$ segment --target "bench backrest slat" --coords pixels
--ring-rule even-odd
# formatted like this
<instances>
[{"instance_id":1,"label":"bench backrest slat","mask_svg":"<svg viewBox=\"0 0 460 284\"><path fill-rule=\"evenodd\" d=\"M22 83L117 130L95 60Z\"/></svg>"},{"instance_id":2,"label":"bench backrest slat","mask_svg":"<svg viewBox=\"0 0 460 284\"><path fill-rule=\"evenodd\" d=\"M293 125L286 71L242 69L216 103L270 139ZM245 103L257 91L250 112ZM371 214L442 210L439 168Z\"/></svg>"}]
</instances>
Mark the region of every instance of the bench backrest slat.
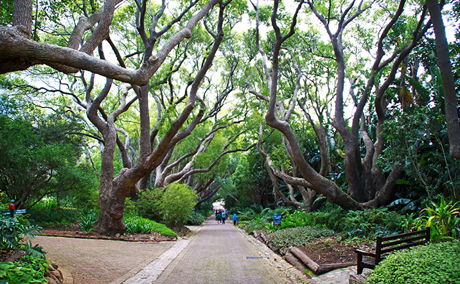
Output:
<instances>
[{"instance_id":1,"label":"bench backrest slat","mask_svg":"<svg viewBox=\"0 0 460 284\"><path fill-rule=\"evenodd\" d=\"M424 240L423 240L421 241L415 242L403 245L402 245L395 247L391 247L387 249L381 250L381 254L383 254L391 252L396 250L400 250L411 247L424 244L428 241Z\"/></svg>"},{"instance_id":2,"label":"bench backrest slat","mask_svg":"<svg viewBox=\"0 0 460 284\"><path fill-rule=\"evenodd\" d=\"M393 251L403 249L414 246L424 244L429 241L430 237L430 228L428 228L423 230L406 233L389 236L383 237L377 237L376 244L376 256L379 260L382 256L382 255Z\"/></svg>"},{"instance_id":3,"label":"bench backrest slat","mask_svg":"<svg viewBox=\"0 0 460 284\"><path fill-rule=\"evenodd\" d=\"M383 249L389 247L394 247L400 244L406 243L410 243L415 241L424 240L426 241L426 236L424 235L422 236L418 236L406 238L403 238L398 240L386 242L381 243L380 247Z\"/></svg>"},{"instance_id":4,"label":"bench backrest slat","mask_svg":"<svg viewBox=\"0 0 460 284\"><path fill-rule=\"evenodd\" d=\"M381 237L382 240L390 240L397 239L408 236L419 235L426 235L426 231L428 230L418 230L420 231L416 231L405 233L394 235L389 236Z\"/></svg>"}]
</instances>

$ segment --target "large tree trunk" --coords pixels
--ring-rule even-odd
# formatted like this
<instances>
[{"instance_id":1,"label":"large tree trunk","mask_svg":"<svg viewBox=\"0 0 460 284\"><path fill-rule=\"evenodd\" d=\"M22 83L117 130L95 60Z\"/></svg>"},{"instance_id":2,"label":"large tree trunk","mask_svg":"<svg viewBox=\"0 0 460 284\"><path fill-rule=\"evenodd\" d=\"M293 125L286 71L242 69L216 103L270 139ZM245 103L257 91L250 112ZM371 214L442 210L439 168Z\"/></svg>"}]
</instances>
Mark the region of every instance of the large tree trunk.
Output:
<instances>
[{"instance_id":1,"label":"large tree trunk","mask_svg":"<svg viewBox=\"0 0 460 284\"><path fill-rule=\"evenodd\" d=\"M31 36L32 26L33 22L32 20L33 0L15 0L14 2L13 21L13 25L19 28L24 35L28 38L32 37Z\"/></svg>"},{"instance_id":2,"label":"large tree trunk","mask_svg":"<svg viewBox=\"0 0 460 284\"><path fill-rule=\"evenodd\" d=\"M455 159L460 159L460 127L457 109L458 105L454 84L454 76L453 76L451 64L449 56L448 44L445 32L445 28L442 17L440 5L437 0L426 0L426 4L431 17L435 34L437 57L443 83L445 98L445 113L446 117L451 156Z\"/></svg>"},{"instance_id":3,"label":"large tree trunk","mask_svg":"<svg viewBox=\"0 0 460 284\"><path fill-rule=\"evenodd\" d=\"M102 152L102 162L101 166L102 172L101 176L99 200L100 204L100 215L97 224L97 230L102 232L113 233L123 232L125 228L123 221L124 195L121 199L113 185L114 171L114 155L117 136L113 121L108 121L103 133L104 139L104 148Z\"/></svg>"}]
</instances>

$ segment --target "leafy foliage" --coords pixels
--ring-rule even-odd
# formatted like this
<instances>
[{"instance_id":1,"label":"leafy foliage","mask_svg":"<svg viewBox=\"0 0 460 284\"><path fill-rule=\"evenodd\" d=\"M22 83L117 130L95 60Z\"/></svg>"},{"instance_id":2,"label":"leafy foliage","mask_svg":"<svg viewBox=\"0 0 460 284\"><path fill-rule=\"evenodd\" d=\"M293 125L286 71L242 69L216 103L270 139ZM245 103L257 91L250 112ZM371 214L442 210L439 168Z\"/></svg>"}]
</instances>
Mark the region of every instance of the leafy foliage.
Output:
<instances>
[{"instance_id":1,"label":"leafy foliage","mask_svg":"<svg viewBox=\"0 0 460 284\"><path fill-rule=\"evenodd\" d=\"M77 209L71 208L48 207L44 206L38 206L29 210L28 218L34 223L43 226L52 226L69 225L75 223L78 219L81 213Z\"/></svg>"},{"instance_id":2,"label":"leafy foliage","mask_svg":"<svg viewBox=\"0 0 460 284\"><path fill-rule=\"evenodd\" d=\"M326 211L308 212L297 210L291 213L285 208L280 208L277 210L264 209L261 213L255 214L252 210L247 213L240 214L240 219L244 221L239 223L249 232L255 230L266 230L271 231L282 230L288 228L307 226L326 227L344 235L348 238L361 237L373 238L379 235L389 235L395 233L399 233L403 231L403 225L404 217L397 213L389 211L386 209L370 209L357 211L334 208L330 208ZM280 226L274 226L272 222L272 217L275 212L283 214L282 222Z\"/></svg>"},{"instance_id":3,"label":"leafy foliage","mask_svg":"<svg viewBox=\"0 0 460 284\"><path fill-rule=\"evenodd\" d=\"M193 213L193 209L197 202L197 193L190 187L182 184L174 183L162 188L155 188L142 191L139 196L139 199L135 201L127 201L127 212L133 214L146 218L160 222L164 222L171 226L180 226L184 224Z\"/></svg>"},{"instance_id":4,"label":"leafy foliage","mask_svg":"<svg viewBox=\"0 0 460 284\"><path fill-rule=\"evenodd\" d=\"M456 236L457 234L456 230L460 223L460 202L453 202L451 201L447 202L442 195L438 203L432 202L432 207L428 207L422 210L428 214L422 218L426 220L426 227L431 227L431 237L433 240L437 240L445 238L451 238Z\"/></svg>"},{"instance_id":5,"label":"leafy foliage","mask_svg":"<svg viewBox=\"0 0 460 284\"><path fill-rule=\"evenodd\" d=\"M86 210L80 213L79 224L80 229L86 232L88 232L92 231L93 228L98 217L96 212L91 210L87 211Z\"/></svg>"},{"instance_id":6,"label":"leafy foliage","mask_svg":"<svg viewBox=\"0 0 460 284\"><path fill-rule=\"evenodd\" d=\"M13 218L0 216L0 249L19 249L26 238L31 238L38 234L40 227L35 225L31 225L25 220L21 219L21 221L15 217Z\"/></svg>"},{"instance_id":7,"label":"leafy foliage","mask_svg":"<svg viewBox=\"0 0 460 284\"><path fill-rule=\"evenodd\" d=\"M197 193L190 187L186 185L174 183L167 186L162 196L158 202L158 207L162 216L162 218L168 225L177 226L182 226L187 220L192 213L192 211L197 202Z\"/></svg>"},{"instance_id":8,"label":"leafy foliage","mask_svg":"<svg viewBox=\"0 0 460 284\"><path fill-rule=\"evenodd\" d=\"M380 263L376 267L371 273L366 282L371 284L376 283L405 283L409 284L416 283L460 283L460 267L458 264L458 257L460 254L460 241L452 241L433 244L396 252L391 254Z\"/></svg>"},{"instance_id":9,"label":"leafy foliage","mask_svg":"<svg viewBox=\"0 0 460 284\"><path fill-rule=\"evenodd\" d=\"M161 216L160 211L158 205L158 201L164 193L164 188L154 188L152 189L144 190L140 192L139 197L136 201L128 200L126 202L126 212L129 213L135 214L148 219L159 221L161 220Z\"/></svg>"},{"instance_id":10,"label":"leafy foliage","mask_svg":"<svg viewBox=\"0 0 460 284\"><path fill-rule=\"evenodd\" d=\"M269 239L275 246L279 248L284 247L305 245L310 241L319 237L331 236L335 232L326 228L321 228L306 226L303 227L289 228L273 232L269 234Z\"/></svg>"},{"instance_id":11,"label":"leafy foliage","mask_svg":"<svg viewBox=\"0 0 460 284\"><path fill-rule=\"evenodd\" d=\"M156 232L166 236L178 236L175 232L166 226L164 225L148 219L137 216L125 216L124 221L126 228L127 233L142 233L146 234Z\"/></svg>"},{"instance_id":12,"label":"leafy foliage","mask_svg":"<svg viewBox=\"0 0 460 284\"><path fill-rule=\"evenodd\" d=\"M187 224L192 225L201 225L205 220L205 216L200 213L196 211L193 211L192 215L190 215L187 221Z\"/></svg>"},{"instance_id":13,"label":"leafy foliage","mask_svg":"<svg viewBox=\"0 0 460 284\"><path fill-rule=\"evenodd\" d=\"M85 188L92 185L91 179L93 179L83 167L76 167L81 151L81 140L68 134L73 131L77 131L80 127L78 123L65 120L53 115L46 117L34 122L20 118L12 118L6 115L0 115L0 149L2 156L0 163L0 191L5 193L9 199L14 199L19 207L30 207L46 195L74 189L80 187Z\"/></svg>"},{"instance_id":14,"label":"leafy foliage","mask_svg":"<svg viewBox=\"0 0 460 284\"><path fill-rule=\"evenodd\" d=\"M48 270L48 263L46 259L42 257L35 257L26 255L21 258L19 262L4 262L0 263L0 282L3 283L19 284L26 283L30 283L37 284L41 283L45 284L48 283L44 276L44 275Z\"/></svg>"}]
</instances>

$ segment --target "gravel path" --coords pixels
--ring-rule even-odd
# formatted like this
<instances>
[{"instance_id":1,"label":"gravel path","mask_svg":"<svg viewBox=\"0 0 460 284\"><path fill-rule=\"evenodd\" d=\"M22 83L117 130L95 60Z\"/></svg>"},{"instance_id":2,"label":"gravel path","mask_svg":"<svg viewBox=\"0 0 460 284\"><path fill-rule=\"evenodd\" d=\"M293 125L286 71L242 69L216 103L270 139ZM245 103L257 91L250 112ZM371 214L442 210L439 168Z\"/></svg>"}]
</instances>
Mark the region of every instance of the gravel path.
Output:
<instances>
[{"instance_id":1,"label":"gravel path","mask_svg":"<svg viewBox=\"0 0 460 284\"><path fill-rule=\"evenodd\" d=\"M266 284L275 283L279 284L284 283L294 283L283 275L283 260L279 257L266 251L259 245L249 240L247 236L231 224L217 224L216 221L209 219L190 241L189 245L176 257L154 283L163 284L178 284L185 283L190 284L223 283L221 284L230 283L234 284L239 283L261 283ZM284 269L295 269L285 265Z\"/></svg>"},{"instance_id":2,"label":"gravel path","mask_svg":"<svg viewBox=\"0 0 460 284\"><path fill-rule=\"evenodd\" d=\"M47 258L55 262L59 265L59 269L63 272L65 284L95 284L120 283L126 279L131 277L153 260L157 258L176 243L174 242L133 242L87 239L36 236L32 243L41 245L47 253Z\"/></svg>"}]
</instances>

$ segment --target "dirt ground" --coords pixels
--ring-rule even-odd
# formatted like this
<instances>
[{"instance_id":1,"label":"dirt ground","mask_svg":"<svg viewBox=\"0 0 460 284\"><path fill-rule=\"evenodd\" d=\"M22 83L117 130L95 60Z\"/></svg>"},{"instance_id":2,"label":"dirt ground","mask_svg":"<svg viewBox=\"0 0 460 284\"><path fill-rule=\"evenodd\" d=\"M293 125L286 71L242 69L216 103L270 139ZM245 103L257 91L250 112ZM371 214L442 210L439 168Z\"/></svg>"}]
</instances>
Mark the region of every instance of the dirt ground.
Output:
<instances>
[{"instance_id":1,"label":"dirt ground","mask_svg":"<svg viewBox=\"0 0 460 284\"><path fill-rule=\"evenodd\" d=\"M303 251L313 260L318 264L339 263L352 263L356 262L356 255L354 251L355 247L340 242L333 238L323 238L311 242L307 245L300 248Z\"/></svg>"},{"instance_id":2,"label":"dirt ground","mask_svg":"<svg viewBox=\"0 0 460 284\"><path fill-rule=\"evenodd\" d=\"M172 246L175 242L134 242L93 239L80 239L59 237L37 236L32 241L33 244L39 244L47 253L47 258L59 265L59 269L64 273L64 284L95 284L120 283L135 274L147 264L155 259Z\"/></svg>"}]
</instances>

